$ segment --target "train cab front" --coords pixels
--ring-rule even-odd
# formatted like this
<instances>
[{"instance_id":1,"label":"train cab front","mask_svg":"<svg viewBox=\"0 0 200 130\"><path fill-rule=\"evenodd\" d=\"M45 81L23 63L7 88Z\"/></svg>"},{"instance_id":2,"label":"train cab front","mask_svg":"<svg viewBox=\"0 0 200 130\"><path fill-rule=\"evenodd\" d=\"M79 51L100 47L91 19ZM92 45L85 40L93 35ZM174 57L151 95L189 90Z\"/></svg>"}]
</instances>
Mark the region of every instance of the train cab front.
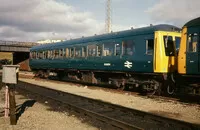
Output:
<instances>
[{"instance_id":1,"label":"train cab front","mask_svg":"<svg viewBox=\"0 0 200 130\"><path fill-rule=\"evenodd\" d=\"M168 93L168 94L172 94L174 93L175 83L175 76L177 72L177 54L180 43L181 33L179 32L171 31L158 31L156 33L155 31L155 36L156 42L155 41L154 65L154 72L163 75L162 77L162 81L161 81L163 85L162 84L164 90L162 90Z\"/></svg>"},{"instance_id":2,"label":"train cab front","mask_svg":"<svg viewBox=\"0 0 200 130\"><path fill-rule=\"evenodd\" d=\"M154 62L154 72L157 73L173 73L177 71L177 54L179 49L178 49L180 44L180 40L181 34L178 32L171 32L161 31L157 31L155 35L156 42L155 45Z\"/></svg>"}]
</instances>

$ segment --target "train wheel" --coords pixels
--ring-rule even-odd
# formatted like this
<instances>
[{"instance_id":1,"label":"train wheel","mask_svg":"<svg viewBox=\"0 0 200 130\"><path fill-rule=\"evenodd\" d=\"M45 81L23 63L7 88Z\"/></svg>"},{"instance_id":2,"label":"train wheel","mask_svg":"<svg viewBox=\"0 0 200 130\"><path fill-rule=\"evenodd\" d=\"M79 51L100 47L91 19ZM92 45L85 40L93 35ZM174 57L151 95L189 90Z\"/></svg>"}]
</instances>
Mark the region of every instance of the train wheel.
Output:
<instances>
[{"instance_id":1,"label":"train wheel","mask_svg":"<svg viewBox=\"0 0 200 130\"><path fill-rule=\"evenodd\" d=\"M127 90L128 87L126 85L122 85L122 83L118 89L121 90Z\"/></svg>"}]
</instances>

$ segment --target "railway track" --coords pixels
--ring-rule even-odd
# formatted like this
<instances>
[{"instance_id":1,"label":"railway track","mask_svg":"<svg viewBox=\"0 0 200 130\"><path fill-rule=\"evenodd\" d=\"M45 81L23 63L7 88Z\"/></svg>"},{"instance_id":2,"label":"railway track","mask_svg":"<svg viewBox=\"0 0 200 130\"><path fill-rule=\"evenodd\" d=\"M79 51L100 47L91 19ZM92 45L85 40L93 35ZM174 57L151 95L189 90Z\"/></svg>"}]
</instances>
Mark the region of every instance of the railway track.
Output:
<instances>
[{"instance_id":1,"label":"railway track","mask_svg":"<svg viewBox=\"0 0 200 130\"><path fill-rule=\"evenodd\" d=\"M150 98L157 100L162 100L167 102L176 101L180 102L184 104L184 103L188 104L200 104L200 96L196 95L186 95L182 94L170 95L161 95L163 96L157 95L142 95L141 93L133 91L127 91L118 89L114 89L110 87L104 85L98 86L97 85L95 86L91 84L76 82L78 81L71 81L73 80L65 81L66 80L61 81L55 78L49 79L44 79L36 77L35 77L36 79L41 80L53 82L58 83L63 83L72 84L78 86L82 86L87 85L88 88L93 89L99 89L105 91L107 91L115 93L127 94L128 93L130 95L145 97ZM28 72L23 72L24 73L20 74L20 77L25 78L34 78L34 76ZM26 73L27 73L29 74L27 75Z\"/></svg>"},{"instance_id":2,"label":"railway track","mask_svg":"<svg viewBox=\"0 0 200 130\"><path fill-rule=\"evenodd\" d=\"M91 84L80 82L72 80L66 80L68 81L63 80L61 81L54 77L49 79L42 79L38 77L36 77L37 79L42 80L47 80L52 82L59 83L67 82L69 84L76 84L77 86L81 86L86 85L91 89L101 89L105 91L110 91L116 93L129 93L131 95L135 95L145 97L152 98L156 100L156 99L160 100L161 99L165 101L179 101L183 103L198 104L200 104L200 95L184 94L180 94L168 95L164 94L160 95L142 95L141 93L134 91L127 91L118 89L114 89L110 86L106 85L97 85L95 86ZM21 73L20 71L19 77L26 78L34 78L34 74L32 72L28 71L22 71Z\"/></svg>"},{"instance_id":3,"label":"railway track","mask_svg":"<svg viewBox=\"0 0 200 130\"><path fill-rule=\"evenodd\" d=\"M17 88L25 90L30 92L33 93L41 95L62 103L66 105L71 109L77 112L82 115L87 116L97 121L102 124L105 128L106 129L126 129L130 130L135 129L171 129L200 129L200 125L189 123L182 121L169 118L160 116L158 115L127 108L122 106L111 104L107 102L102 101L88 98L68 93L56 90L38 86L20 81L18 82Z\"/></svg>"}]
</instances>

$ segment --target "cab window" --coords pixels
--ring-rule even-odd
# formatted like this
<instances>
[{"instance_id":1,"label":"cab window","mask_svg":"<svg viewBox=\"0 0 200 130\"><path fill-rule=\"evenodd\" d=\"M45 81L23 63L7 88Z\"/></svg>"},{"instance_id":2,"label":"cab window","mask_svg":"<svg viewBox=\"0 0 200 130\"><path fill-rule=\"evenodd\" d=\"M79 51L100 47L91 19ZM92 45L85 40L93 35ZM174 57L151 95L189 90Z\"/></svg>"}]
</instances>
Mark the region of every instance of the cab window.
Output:
<instances>
[{"instance_id":1,"label":"cab window","mask_svg":"<svg viewBox=\"0 0 200 130\"><path fill-rule=\"evenodd\" d=\"M181 38L179 37L175 37L175 39L176 51L178 51L180 47L180 42Z\"/></svg>"},{"instance_id":2,"label":"cab window","mask_svg":"<svg viewBox=\"0 0 200 130\"><path fill-rule=\"evenodd\" d=\"M197 48L198 34L196 33L192 33L194 34L189 34L188 37L188 44L187 51L190 52L197 52Z\"/></svg>"}]
</instances>

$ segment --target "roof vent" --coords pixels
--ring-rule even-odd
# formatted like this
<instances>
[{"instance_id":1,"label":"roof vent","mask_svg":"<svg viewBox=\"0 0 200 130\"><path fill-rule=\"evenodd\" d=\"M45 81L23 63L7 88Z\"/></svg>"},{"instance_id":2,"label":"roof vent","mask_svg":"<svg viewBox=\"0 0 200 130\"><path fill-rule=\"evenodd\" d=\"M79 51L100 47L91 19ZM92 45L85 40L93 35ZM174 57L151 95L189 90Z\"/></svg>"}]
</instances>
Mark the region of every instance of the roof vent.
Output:
<instances>
[{"instance_id":1,"label":"roof vent","mask_svg":"<svg viewBox=\"0 0 200 130\"><path fill-rule=\"evenodd\" d=\"M150 24L150 27L154 26L152 25L154 24Z\"/></svg>"},{"instance_id":2,"label":"roof vent","mask_svg":"<svg viewBox=\"0 0 200 130\"><path fill-rule=\"evenodd\" d=\"M132 30L135 28L131 27L131 31Z\"/></svg>"},{"instance_id":3,"label":"roof vent","mask_svg":"<svg viewBox=\"0 0 200 130\"><path fill-rule=\"evenodd\" d=\"M84 38L84 36L81 37Z\"/></svg>"}]
</instances>

